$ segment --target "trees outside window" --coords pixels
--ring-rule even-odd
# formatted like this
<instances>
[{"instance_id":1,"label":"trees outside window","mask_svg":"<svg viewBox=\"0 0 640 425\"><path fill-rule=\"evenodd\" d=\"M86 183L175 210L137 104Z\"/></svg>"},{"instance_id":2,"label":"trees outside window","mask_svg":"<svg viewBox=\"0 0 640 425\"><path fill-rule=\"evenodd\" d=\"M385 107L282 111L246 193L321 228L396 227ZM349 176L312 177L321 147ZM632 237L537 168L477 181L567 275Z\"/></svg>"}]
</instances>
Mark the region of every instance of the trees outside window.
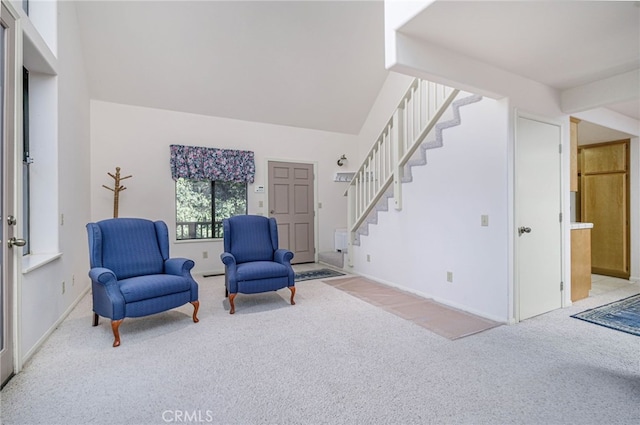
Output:
<instances>
[{"instance_id":1,"label":"trees outside window","mask_svg":"<svg viewBox=\"0 0 640 425\"><path fill-rule=\"evenodd\" d=\"M176 181L176 240L223 238L222 220L231 216L247 214L247 183L243 183L201 180L191 180L180 178Z\"/></svg>"}]
</instances>

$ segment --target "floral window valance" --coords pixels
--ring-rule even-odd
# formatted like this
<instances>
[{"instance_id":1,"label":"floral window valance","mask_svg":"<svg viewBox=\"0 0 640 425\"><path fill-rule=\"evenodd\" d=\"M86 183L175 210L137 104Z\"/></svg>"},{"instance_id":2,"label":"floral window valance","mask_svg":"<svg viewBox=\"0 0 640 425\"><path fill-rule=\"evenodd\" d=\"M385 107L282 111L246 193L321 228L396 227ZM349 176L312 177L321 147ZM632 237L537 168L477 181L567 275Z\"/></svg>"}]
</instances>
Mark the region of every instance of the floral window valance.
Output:
<instances>
[{"instance_id":1,"label":"floral window valance","mask_svg":"<svg viewBox=\"0 0 640 425\"><path fill-rule=\"evenodd\" d=\"M194 180L206 180L232 182L244 182L253 183L255 174L254 152L237 150L200 147L176 145L170 145L171 157L170 162L172 177L175 180L182 178Z\"/></svg>"}]
</instances>

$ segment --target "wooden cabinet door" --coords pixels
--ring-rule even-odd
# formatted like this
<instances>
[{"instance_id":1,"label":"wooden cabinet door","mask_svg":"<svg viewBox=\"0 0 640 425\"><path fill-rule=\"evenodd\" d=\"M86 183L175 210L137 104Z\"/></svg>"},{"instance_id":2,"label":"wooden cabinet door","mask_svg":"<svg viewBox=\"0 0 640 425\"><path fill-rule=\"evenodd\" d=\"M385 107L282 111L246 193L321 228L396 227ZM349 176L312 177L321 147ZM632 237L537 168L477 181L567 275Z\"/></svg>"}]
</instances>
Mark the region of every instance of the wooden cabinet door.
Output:
<instances>
[{"instance_id":1,"label":"wooden cabinet door","mask_svg":"<svg viewBox=\"0 0 640 425\"><path fill-rule=\"evenodd\" d=\"M571 301L574 302L588 297L591 289L591 229L573 229L571 232Z\"/></svg>"},{"instance_id":2,"label":"wooden cabinet door","mask_svg":"<svg viewBox=\"0 0 640 425\"><path fill-rule=\"evenodd\" d=\"M593 223L592 238L592 273L618 277L628 279L630 275L629 260L629 206L628 141L623 141L591 146L582 147L582 164L580 196L581 204L581 221Z\"/></svg>"}]
</instances>

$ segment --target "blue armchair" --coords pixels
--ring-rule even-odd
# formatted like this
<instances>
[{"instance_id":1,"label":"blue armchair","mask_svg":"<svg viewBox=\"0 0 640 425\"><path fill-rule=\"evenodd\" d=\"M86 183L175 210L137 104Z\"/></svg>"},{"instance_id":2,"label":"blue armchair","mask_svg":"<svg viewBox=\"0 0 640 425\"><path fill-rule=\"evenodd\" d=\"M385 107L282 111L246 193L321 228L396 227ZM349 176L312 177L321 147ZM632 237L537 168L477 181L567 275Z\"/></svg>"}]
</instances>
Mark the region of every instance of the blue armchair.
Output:
<instances>
[{"instance_id":1,"label":"blue armchair","mask_svg":"<svg viewBox=\"0 0 640 425\"><path fill-rule=\"evenodd\" d=\"M194 306L193 321L198 322L197 314L199 306L198 295L198 285L192 277L190 271L194 266L194 261L183 258L169 258L168 228L164 222L135 218L115 218L87 224L89 245L90 267L89 276L92 282L93 312L93 327L98 325L99 316L110 318L114 339L113 347L120 346L119 327L125 317L142 317L178 307L189 302Z\"/></svg>"},{"instance_id":2,"label":"blue armchair","mask_svg":"<svg viewBox=\"0 0 640 425\"><path fill-rule=\"evenodd\" d=\"M278 290L287 287L291 292L290 301L291 305L295 305L295 275L290 263L294 255L291 251L284 249L278 249L278 235L276 219L253 215L240 215L223 220L223 229L224 251L221 255L221 259L225 266L225 286L230 305L230 314L234 314L235 310L234 299L238 293L251 294Z\"/></svg>"}]
</instances>

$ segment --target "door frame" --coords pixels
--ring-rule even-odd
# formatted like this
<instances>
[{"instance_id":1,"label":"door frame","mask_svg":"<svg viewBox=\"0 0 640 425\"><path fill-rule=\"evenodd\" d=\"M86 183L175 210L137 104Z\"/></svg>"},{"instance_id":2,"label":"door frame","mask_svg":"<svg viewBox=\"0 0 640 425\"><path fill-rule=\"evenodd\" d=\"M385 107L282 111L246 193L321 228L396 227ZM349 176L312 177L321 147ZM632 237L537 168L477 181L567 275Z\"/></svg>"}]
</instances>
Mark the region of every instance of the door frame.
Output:
<instances>
[{"instance_id":1,"label":"door frame","mask_svg":"<svg viewBox=\"0 0 640 425\"><path fill-rule=\"evenodd\" d=\"M570 235L570 211L567 210L570 204L569 197L570 140L569 117L567 116L566 122L551 118L541 116L513 108L509 118L510 124L510 132L513 143L511 143L509 176L512 211L509 221L509 242L512 254L510 269L512 280L510 299L510 324L521 322L519 303L520 299L519 260L518 237L516 226L519 218L517 189L518 163L517 165L518 143L517 133L518 127L518 119L523 118L559 127L560 134L558 167L560 167L560 189L559 209L562 215L562 220L560 224L560 278L564 285L560 295L561 301L560 309L571 305L570 296L570 278L566 261L571 256L566 253L571 247L568 242Z\"/></svg>"},{"instance_id":2,"label":"door frame","mask_svg":"<svg viewBox=\"0 0 640 425\"><path fill-rule=\"evenodd\" d=\"M314 262L318 263L319 245L319 240L318 236L319 232L318 219L318 172L318 162L316 161L299 160L287 158L268 157L264 159L264 170L263 174L265 183L264 188L264 205L263 214L268 217L271 206L269 204L269 190L270 184L268 176L268 163L271 162L297 163L302 164L310 164L313 168L313 186L314 202L313 206L314 218L313 217L314 245L315 252L314 255Z\"/></svg>"},{"instance_id":3,"label":"door frame","mask_svg":"<svg viewBox=\"0 0 640 425\"><path fill-rule=\"evenodd\" d=\"M12 47L11 56L7 56L7 79L13 79L13 84L9 85L14 91L4 93L8 100L6 105L5 115L11 124L7 128L3 128L6 137L3 155L2 182L5 201L2 205L1 219L3 251L2 270L5 287L0 290L6 290L3 300L3 315L5 307L8 311L7 323L3 321L8 337L7 345L9 349L2 356L6 363L5 355L12 360L9 366L3 365L0 386L4 385L12 376L20 371L22 367L20 344L19 307L20 293L20 250L7 248L6 240L19 232L20 224L22 220L18 220L19 226L9 226L6 218L9 214L22 218L21 196L22 136L22 60L22 33L19 14L10 2L2 0L1 5L2 13L0 19L8 25L5 42ZM9 368L13 369L11 374L5 376Z\"/></svg>"}]
</instances>

